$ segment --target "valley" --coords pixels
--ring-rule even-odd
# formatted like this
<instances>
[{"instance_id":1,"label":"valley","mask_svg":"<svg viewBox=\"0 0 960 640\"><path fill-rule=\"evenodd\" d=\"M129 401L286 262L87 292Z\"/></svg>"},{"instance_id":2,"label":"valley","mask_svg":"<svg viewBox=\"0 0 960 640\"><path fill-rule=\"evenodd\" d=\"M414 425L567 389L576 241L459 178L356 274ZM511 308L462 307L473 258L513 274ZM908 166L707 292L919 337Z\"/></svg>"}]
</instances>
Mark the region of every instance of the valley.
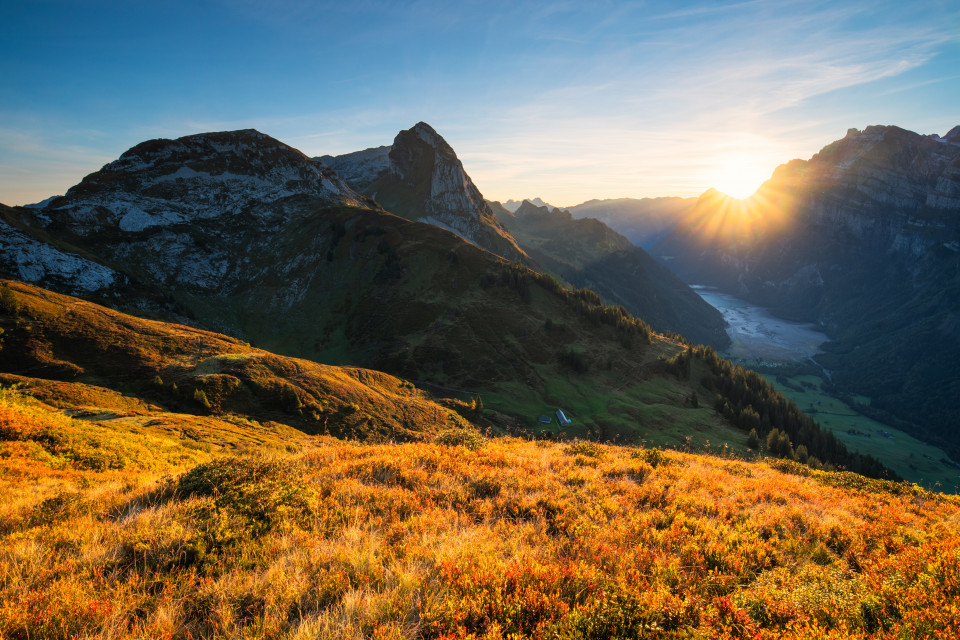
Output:
<instances>
[{"instance_id":1,"label":"valley","mask_svg":"<svg viewBox=\"0 0 960 640\"><path fill-rule=\"evenodd\" d=\"M791 362L802 363L810 361L814 355L820 351L820 347L829 338L810 324L794 322L775 317L763 308L712 288L693 284L692 289L705 301L720 312L727 324L726 331L730 339L730 346L722 350L726 355L739 361L745 365L772 366L780 362Z\"/></svg>"},{"instance_id":2,"label":"valley","mask_svg":"<svg viewBox=\"0 0 960 640\"><path fill-rule=\"evenodd\" d=\"M960 126L942 135L923 135L894 126L874 126L851 130L807 160L796 159L780 166L752 197L739 201L712 189L700 196L691 213L651 250L686 282L712 286L795 322L813 323L830 338L815 359L830 375L830 384L845 395L870 397L869 414L947 452L952 459L960 459L960 382L955 371L960 352L960 254L956 249L960 231Z\"/></svg>"},{"instance_id":3,"label":"valley","mask_svg":"<svg viewBox=\"0 0 960 640\"><path fill-rule=\"evenodd\" d=\"M851 449L874 456L908 480L936 490L956 493L960 491L960 468L940 449L930 445L895 427L874 420L858 411L858 407L870 404L870 398L863 396L842 396L830 384L828 375L814 359L829 338L812 325L777 318L766 309L710 287L692 286L694 290L706 301L720 311L728 325L727 330L732 345L721 353L743 366L762 372L765 378L783 394Z\"/></svg>"}]
</instances>

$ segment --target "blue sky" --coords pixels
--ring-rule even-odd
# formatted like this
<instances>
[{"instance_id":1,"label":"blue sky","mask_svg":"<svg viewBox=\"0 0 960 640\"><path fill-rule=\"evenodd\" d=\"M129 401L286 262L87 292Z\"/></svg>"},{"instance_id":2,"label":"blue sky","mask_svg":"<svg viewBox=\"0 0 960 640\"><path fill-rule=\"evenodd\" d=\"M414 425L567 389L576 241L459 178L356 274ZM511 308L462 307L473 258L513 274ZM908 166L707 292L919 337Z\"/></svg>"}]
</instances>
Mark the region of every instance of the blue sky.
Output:
<instances>
[{"instance_id":1,"label":"blue sky","mask_svg":"<svg viewBox=\"0 0 960 640\"><path fill-rule=\"evenodd\" d=\"M960 123L960 2L950 1L875 1L621 2L425 1L414 2L275 0L63 2L32 1L0 5L0 203L24 205L61 192L141 140L252 126L311 155L336 154L390 143L397 132L423 119L451 143L484 196L499 200L539 196L554 204L572 205L591 198L697 195L712 186L734 192L756 183L792 157L808 157L852 127L891 123L922 133L943 133Z\"/></svg>"}]
</instances>

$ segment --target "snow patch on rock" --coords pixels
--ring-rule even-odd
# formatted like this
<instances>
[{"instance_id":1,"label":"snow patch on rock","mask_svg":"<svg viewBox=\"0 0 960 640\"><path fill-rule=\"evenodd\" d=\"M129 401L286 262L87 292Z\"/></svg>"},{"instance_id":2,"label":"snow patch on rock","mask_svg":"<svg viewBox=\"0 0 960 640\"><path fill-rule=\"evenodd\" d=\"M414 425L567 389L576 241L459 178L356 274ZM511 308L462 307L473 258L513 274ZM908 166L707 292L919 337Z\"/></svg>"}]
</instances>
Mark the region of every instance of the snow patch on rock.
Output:
<instances>
[{"instance_id":1,"label":"snow patch on rock","mask_svg":"<svg viewBox=\"0 0 960 640\"><path fill-rule=\"evenodd\" d=\"M362 188L371 183L391 166L389 156L391 145L367 149L334 157L328 155L315 159L326 164L331 168L348 183Z\"/></svg>"},{"instance_id":2,"label":"snow patch on rock","mask_svg":"<svg viewBox=\"0 0 960 640\"><path fill-rule=\"evenodd\" d=\"M68 289L74 292L93 292L109 287L120 279L119 274L104 266L78 256L67 253L28 237L4 222L0 219L0 261L7 271L18 274L20 279L27 282L39 282L49 278L56 278L65 281Z\"/></svg>"}]
</instances>

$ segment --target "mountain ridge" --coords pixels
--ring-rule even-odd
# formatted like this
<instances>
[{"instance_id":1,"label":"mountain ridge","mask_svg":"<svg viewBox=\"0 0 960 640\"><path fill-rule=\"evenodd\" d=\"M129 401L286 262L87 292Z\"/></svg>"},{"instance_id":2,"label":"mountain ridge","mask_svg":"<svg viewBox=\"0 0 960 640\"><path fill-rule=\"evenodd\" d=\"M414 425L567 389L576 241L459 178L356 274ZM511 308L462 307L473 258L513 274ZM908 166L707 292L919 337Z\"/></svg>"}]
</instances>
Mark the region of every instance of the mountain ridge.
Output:
<instances>
[{"instance_id":1,"label":"mountain ridge","mask_svg":"<svg viewBox=\"0 0 960 640\"><path fill-rule=\"evenodd\" d=\"M801 444L819 458L876 475L887 472L873 459L853 454L767 386L763 380L722 363L711 351L694 348L678 336L662 336L621 307L606 305L594 291L566 288L553 278L499 256L437 226L399 217L353 191L325 189L321 165L271 138L248 132L182 140L152 143L84 182L84 186L40 209L4 208L0 213L47 246L85 256L124 275L125 280L90 296L123 310L185 322L242 339L283 355L340 365L360 366L442 387L463 389L483 396L485 405L502 413L511 429L531 425L547 406L562 407L574 420L566 435L625 441L692 442L694 437L745 447L750 426L786 440L780 451L787 455ZM257 200L255 164L275 157L281 160L270 175L271 199ZM152 224L120 228L132 202L141 203ZM176 219L197 203L210 203L199 225ZM21 265L2 255L0 273L20 274ZM237 155L237 136L246 144L265 144L262 150ZM237 198L229 198L236 176L242 176ZM144 157L154 158L151 167L139 166ZM230 147L223 158L214 143ZM746 394L753 398L752 408L742 402Z\"/></svg>"},{"instance_id":2,"label":"mountain ridge","mask_svg":"<svg viewBox=\"0 0 960 640\"><path fill-rule=\"evenodd\" d=\"M575 219L567 210L535 205L525 199L513 214L503 214L501 220L526 252L549 272L574 286L588 288L599 293L608 304L620 305L647 322L658 331L679 333L695 342L722 348L729 344L722 316L699 297L665 267L656 261L643 250L599 220L588 218Z\"/></svg>"}]
</instances>

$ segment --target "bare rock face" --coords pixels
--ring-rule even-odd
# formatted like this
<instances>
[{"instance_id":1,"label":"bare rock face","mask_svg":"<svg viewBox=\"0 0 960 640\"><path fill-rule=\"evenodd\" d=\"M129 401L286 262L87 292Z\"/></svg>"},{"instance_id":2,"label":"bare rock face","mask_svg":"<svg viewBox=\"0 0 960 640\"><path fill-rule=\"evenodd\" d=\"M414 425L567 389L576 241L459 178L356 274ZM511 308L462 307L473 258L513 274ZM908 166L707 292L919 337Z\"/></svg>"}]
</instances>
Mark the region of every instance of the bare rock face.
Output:
<instances>
[{"instance_id":1,"label":"bare rock face","mask_svg":"<svg viewBox=\"0 0 960 640\"><path fill-rule=\"evenodd\" d=\"M479 246L510 260L526 259L526 255L509 233L500 223L467 173L451 146L428 124L421 122L412 128L399 132L391 146L379 147L334 157L324 155L318 159L333 168L356 190L373 198L391 212L406 218L433 224L448 230Z\"/></svg>"},{"instance_id":2,"label":"bare rock face","mask_svg":"<svg viewBox=\"0 0 960 640\"><path fill-rule=\"evenodd\" d=\"M107 290L126 279L108 267L89 259L57 248L36 239L9 224L0 217L0 271L25 282L35 283L40 282L56 286L61 290L72 293L85 294Z\"/></svg>"},{"instance_id":3,"label":"bare rock face","mask_svg":"<svg viewBox=\"0 0 960 640\"><path fill-rule=\"evenodd\" d=\"M43 210L43 214L83 235L106 226L115 226L124 231L141 231L147 228L197 222L227 216L270 218L275 212L273 205L294 197L308 197L357 206L364 200L351 190L333 170L286 145L255 130L200 134L173 140L151 140L137 145L68 191L66 195L51 202Z\"/></svg>"},{"instance_id":4,"label":"bare rock face","mask_svg":"<svg viewBox=\"0 0 960 640\"><path fill-rule=\"evenodd\" d=\"M174 140L158 139L140 143L41 208L10 217L25 231L43 229L43 236L52 239L53 244L20 238L13 227L2 235L2 243L17 246L17 255L7 255L4 271L11 276L52 286L51 277L63 280L61 291L97 291L109 297L111 287L134 278L143 286L161 289L173 285L197 292L230 293L248 279L258 257L269 257L272 236L289 232L320 208L340 206L375 207L375 203L353 191L331 168L256 130L196 134ZM118 278L112 268L124 270L130 277Z\"/></svg>"}]
</instances>

